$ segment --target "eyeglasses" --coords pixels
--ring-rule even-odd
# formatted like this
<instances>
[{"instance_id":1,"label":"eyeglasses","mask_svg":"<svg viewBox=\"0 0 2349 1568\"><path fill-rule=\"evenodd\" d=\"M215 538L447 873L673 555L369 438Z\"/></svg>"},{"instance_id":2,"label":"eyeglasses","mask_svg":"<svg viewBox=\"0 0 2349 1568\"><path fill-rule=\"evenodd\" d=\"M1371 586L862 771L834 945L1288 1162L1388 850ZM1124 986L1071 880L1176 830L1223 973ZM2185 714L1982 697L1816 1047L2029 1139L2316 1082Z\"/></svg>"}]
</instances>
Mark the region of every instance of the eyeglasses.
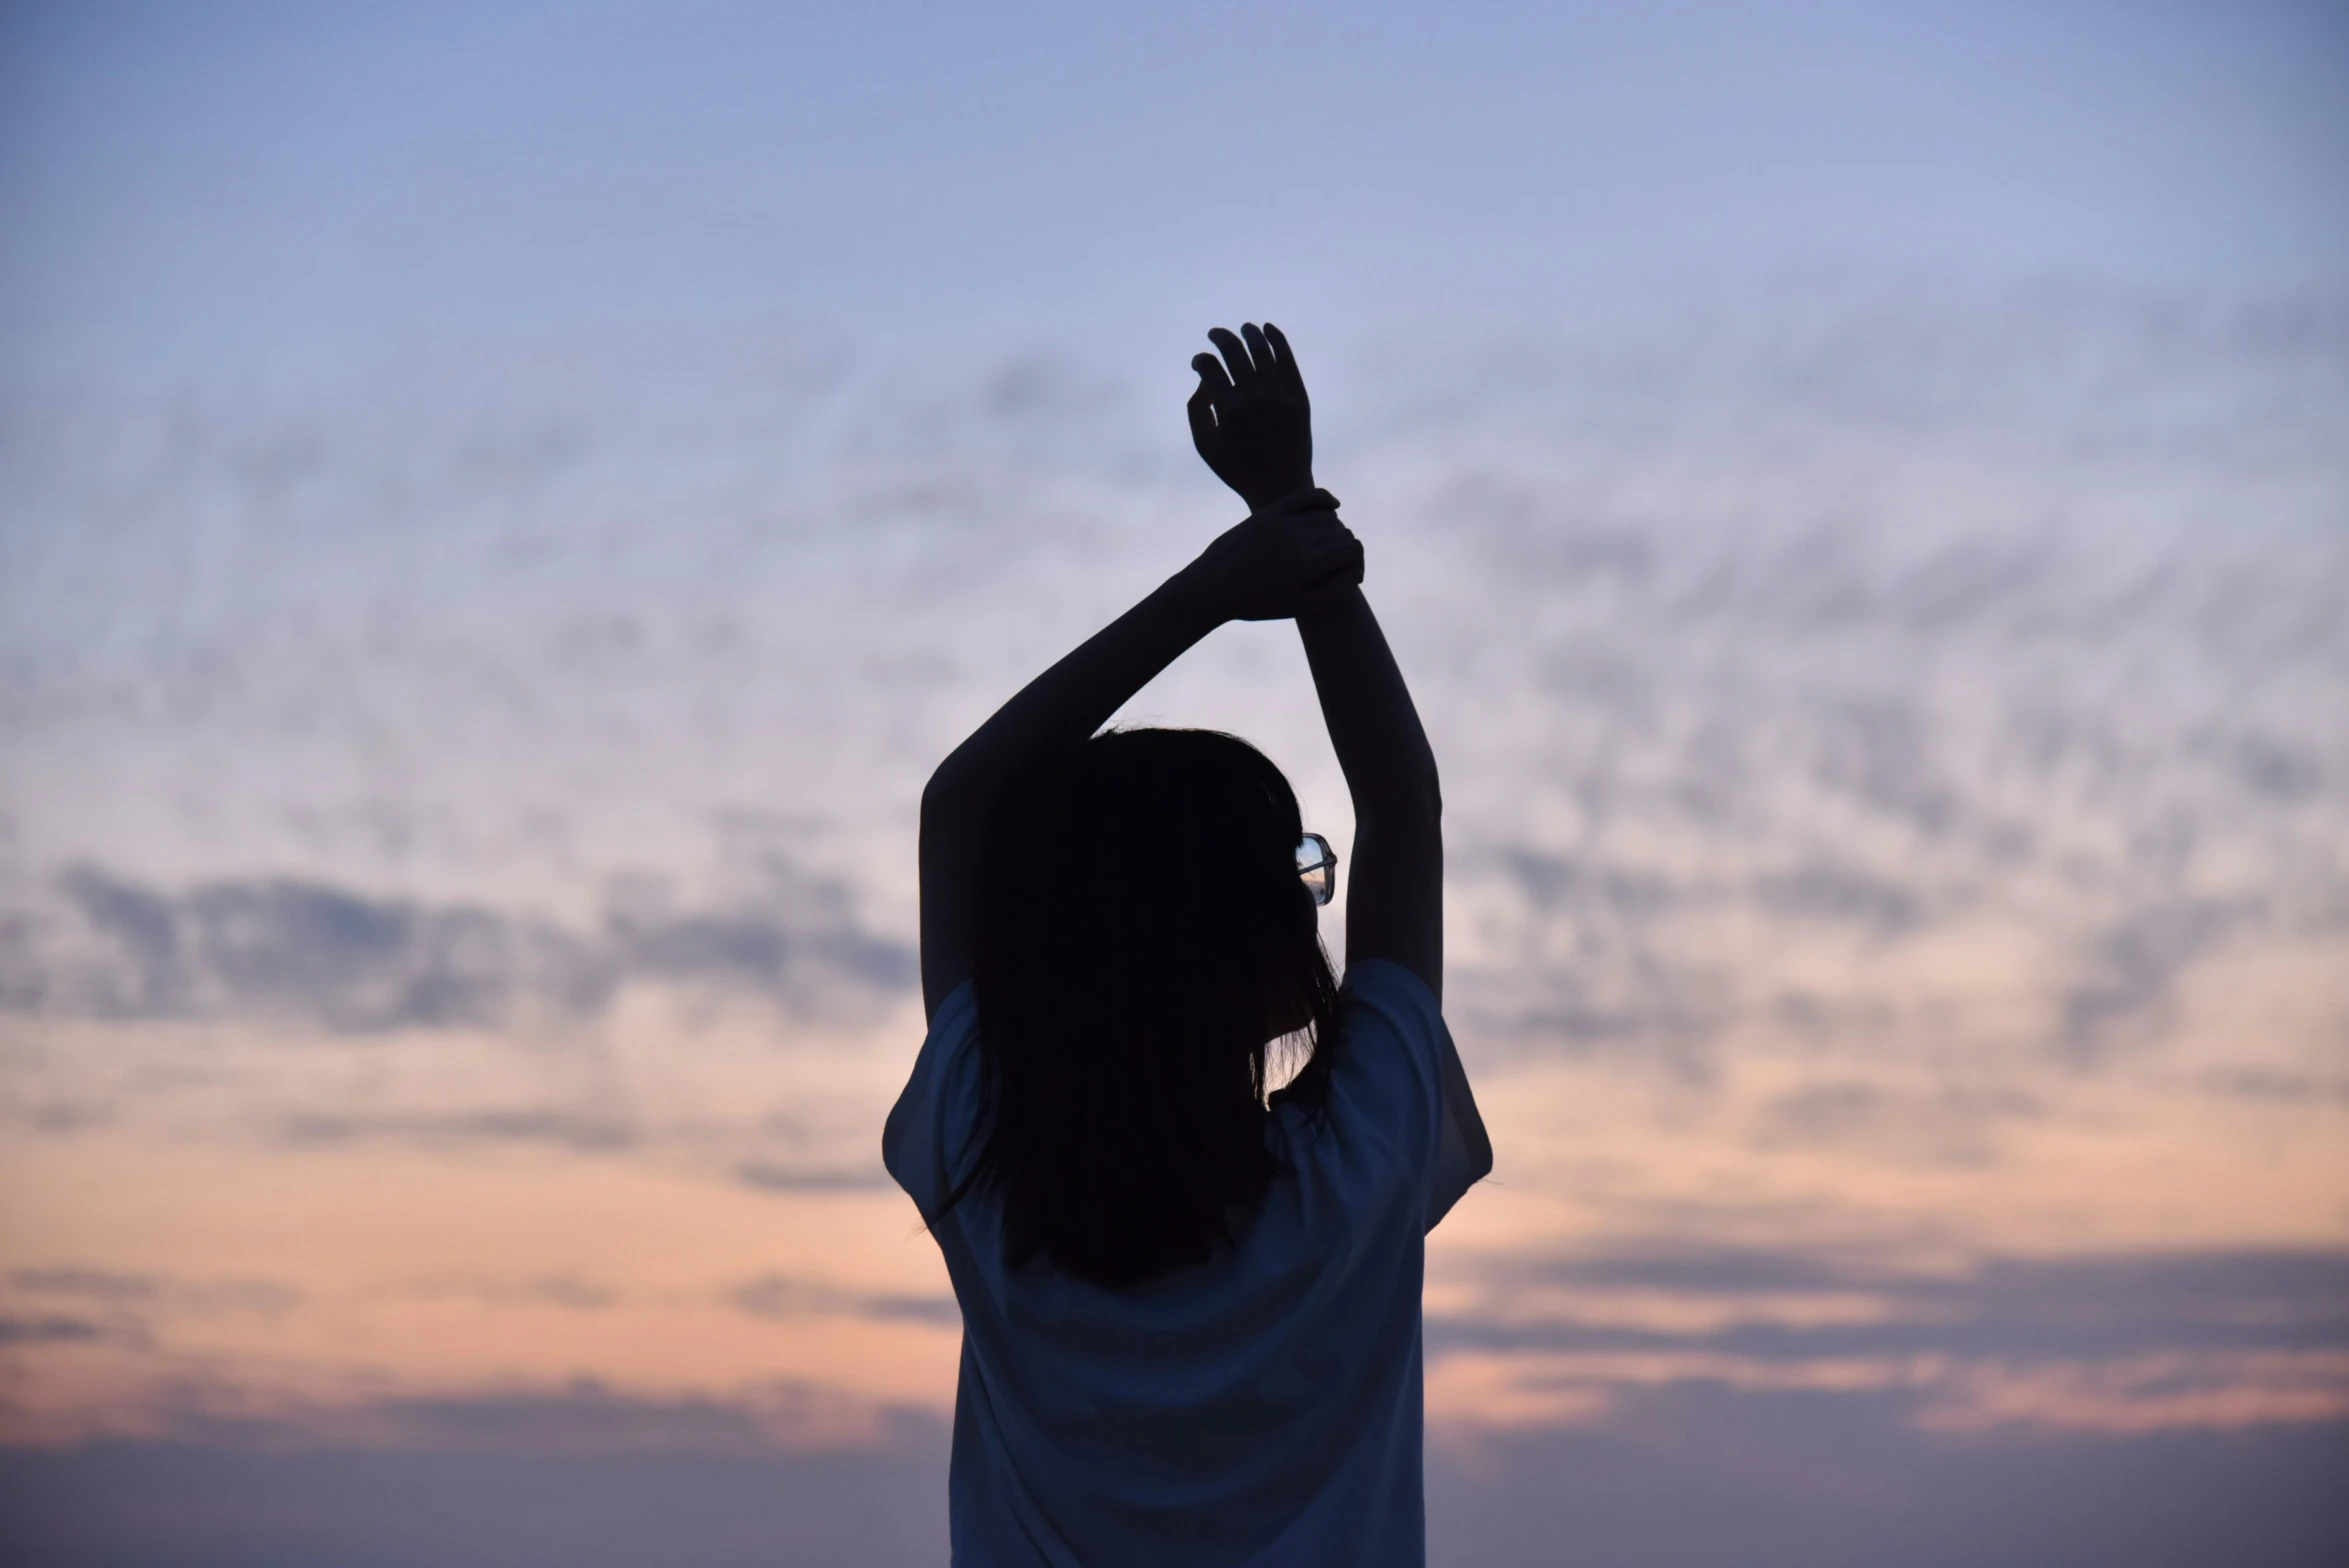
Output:
<instances>
[{"instance_id":1,"label":"eyeglasses","mask_svg":"<svg viewBox=\"0 0 2349 1568\"><path fill-rule=\"evenodd\" d=\"M1316 906L1327 906L1335 894L1338 858L1327 840L1318 834L1306 832L1299 842L1295 852L1297 871L1312 896Z\"/></svg>"}]
</instances>

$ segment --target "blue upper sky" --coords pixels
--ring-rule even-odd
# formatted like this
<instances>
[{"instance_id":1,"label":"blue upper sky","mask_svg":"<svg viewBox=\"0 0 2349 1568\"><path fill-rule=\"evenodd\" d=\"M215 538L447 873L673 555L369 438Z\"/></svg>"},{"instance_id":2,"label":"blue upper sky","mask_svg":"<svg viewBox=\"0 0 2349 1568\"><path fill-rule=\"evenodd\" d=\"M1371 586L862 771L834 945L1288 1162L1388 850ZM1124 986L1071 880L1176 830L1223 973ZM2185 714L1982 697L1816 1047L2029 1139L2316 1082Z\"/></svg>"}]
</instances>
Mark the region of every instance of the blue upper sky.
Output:
<instances>
[{"instance_id":1,"label":"blue upper sky","mask_svg":"<svg viewBox=\"0 0 2349 1568\"><path fill-rule=\"evenodd\" d=\"M814 321L868 342L1093 338L1164 354L1208 320L1307 309L1325 331L1412 314L1438 322L1605 309L1661 285L1710 289L1792 269L1856 269L1979 282L2055 276L2233 294L2349 276L2349 19L2335 6L1899 5L965 6L882 3L829 7L94 5L12 9L0 55L0 344L14 373L82 385L345 375L415 342Z\"/></svg>"}]
</instances>

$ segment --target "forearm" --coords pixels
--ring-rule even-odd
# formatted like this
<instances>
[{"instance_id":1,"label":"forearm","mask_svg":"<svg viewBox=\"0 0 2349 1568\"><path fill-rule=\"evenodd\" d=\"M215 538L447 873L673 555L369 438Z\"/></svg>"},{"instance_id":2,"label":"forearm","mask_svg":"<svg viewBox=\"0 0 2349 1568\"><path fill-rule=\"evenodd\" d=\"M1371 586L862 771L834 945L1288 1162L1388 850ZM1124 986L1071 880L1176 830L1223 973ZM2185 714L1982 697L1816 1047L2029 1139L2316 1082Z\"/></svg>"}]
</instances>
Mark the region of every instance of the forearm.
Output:
<instances>
[{"instance_id":1,"label":"forearm","mask_svg":"<svg viewBox=\"0 0 2349 1568\"><path fill-rule=\"evenodd\" d=\"M939 764L922 794L920 823L921 965L926 1007L932 1012L970 971L979 868L986 832L1003 791L1023 768L1050 749L1080 744L1158 673L1221 622L1185 574L1179 574L1024 687Z\"/></svg>"},{"instance_id":2,"label":"forearm","mask_svg":"<svg viewBox=\"0 0 2349 1568\"><path fill-rule=\"evenodd\" d=\"M1418 974L1440 1001L1443 981L1443 855L1440 793L1434 756L1392 653L1363 595L1356 589L1298 623L1330 736L1354 801L1356 816L1346 934L1348 964L1367 958L1396 961Z\"/></svg>"},{"instance_id":3,"label":"forearm","mask_svg":"<svg viewBox=\"0 0 2349 1568\"><path fill-rule=\"evenodd\" d=\"M949 755L934 774L925 804L942 794L957 799L990 795L1047 747L1075 744L1091 734L1137 692L1219 623L1178 574L1025 686Z\"/></svg>"},{"instance_id":4,"label":"forearm","mask_svg":"<svg viewBox=\"0 0 2349 1568\"><path fill-rule=\"evenodd\" d=\"M1360 589L1355 589L1326 608L1296 621L1329 734L1360 820L1440 815L1440 795L1436 762L1407 687L1376 618Z\"/></svg>"}]
</instances>

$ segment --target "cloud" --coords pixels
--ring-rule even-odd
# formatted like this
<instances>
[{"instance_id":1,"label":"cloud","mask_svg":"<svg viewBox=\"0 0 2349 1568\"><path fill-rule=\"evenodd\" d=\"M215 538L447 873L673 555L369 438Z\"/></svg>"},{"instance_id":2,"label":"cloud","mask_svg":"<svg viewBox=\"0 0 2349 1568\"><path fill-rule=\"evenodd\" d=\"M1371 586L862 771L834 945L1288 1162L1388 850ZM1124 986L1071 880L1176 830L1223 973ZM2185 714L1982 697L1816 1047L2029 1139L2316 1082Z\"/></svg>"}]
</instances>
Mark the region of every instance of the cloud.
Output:
<instances>
[{"instance_id":1,"label":"cloud","mask_svg":"<svg viewBox=\"0 0 2349 1568\"><path fill-rule=\"evenodd\" d=\"M2077 1132L2068 1069L2231 1096L2254 1119L2266 1101L2335 1105L2330 1035L2189 1041L2178 1061L2150 1060L2188 1010L2195 966L2338 948L2349 897L2335 843L2348 765L2343 314L1928 289L1746 300L1603 342L1531 331L1500 348L1467 340L1311 361L1329 368L1328 477L1361 510L1375 597L1437 739L1447 788L1454 949L1446 997L1472 1065L1556 1054L1585 1082L1657 1061L1712 1098L1576 1201L1761 1235L1803 1204L1856 1205L1923 1234L1979 1235L1964 1182L1875 1180L1991 1158L2029 1120L2051 1143ZM851 1016L909 996L912 805L924 769L1046 662L1161 577L1220 505L1157 413L1091 367L1026 358L728 378L679 359L658 387L628 375L466 364L309 405L281 419L200 409L25 412L6 485L28 521L1 576L0 740L20 781L5 826L9 875L61 876L0 907L0 1007L53 1017L286 1019L363 1035L591 1018L635 987ZM1467 1561L2213 1561L2242 1553L2242 1519L2341 1558L2335 1505L2343 1296L2337 1256L2246 1252L1913 1267L1877 1257L1659 1246L1520 1263L1430 1294L1431 1502ZM178 1520L321 1497L364 1522L292 1559L682 1560L690 1528L767 1507L804 1472L762 1469L724 1507L714 1484L824 1421L770 1428L750 1395L453 1391L329 1421L176 1428L182 1446L136 1449L147 1476L187 1462ZM881 1189L866 1140L687 1130L662 1105L756 1110L776 1089L665 1056L669 1076L486 1081L456 1107L298 1077L286 1052L228 1089L284 1142L523 1143L596 1152L683 1144L705 1173L778 1193ZM1247 665L1248 633L1221 635L1165 688L1183 716L1295 745L1301 787L1339 788L1301 677ZM853 1320L944 1332L945 1298L766 1274L723 1291L778 1341ZM468 1278L433 1285L520 1313L629 1310L602 1280ZM44 1473L84 1488L90 1517L165 1518L130 1459ZM765 1560L855 1561L854 1521L818 1549L786 1533L851 1506L819 1485L759 1545ZM1479 1408L1529 1412L1526 1430L1484 1421L1485 1490L1443 1405L1445 1377L1479 1376ZM720 846L719 893L675 893L712 820L757 812L792 826ZM152 1310L86 1293L11 1294L12 1319L32 1323ZM447 1487L446 1537L365 1495ZM483 901L485 877L568 890L549 914ZM156 1071L108 1084L130 1096L188 1058L177 1031L141 1031ZM810 1122L876 1120L879 1089L817 1096ZM111 1057L38 1087L62 1120ZM603 1535L514 1545L536 1520L604 1520ZM645 1451L691 1451L691 1481L647 1480ZM1704 1116L1758 1083L1775 1092L1744 1118ZM1688 1198L1688 1172L1717 1166L1714 1197Z\"/></svg>"},{"instance_id":2,"label":"cloud","mask_svg":"<svg viewBox=\"0 0 2349 1568\"><path fill-rule=\"evenodd\" d=\"M19 1269L12 1271L8 1279L16 1288L35 1293L69 1295L111 1305L152 1301L162 1290L162 1282L154 1275L79 1268Z\"/></svg>"},{"instance_id":3,"label":"cloud","mask_svg":"<svg viewBox=\"0 0 2349 1568\"><path fill-rule=\"evenodd\" d=\"M186 1418L160 1440L118 1439L66 1447L0 1448L0 1490L12 1560L262 1565L432 1563L447 1568L558 1562L581 1568L742 1568L781 1562L884 1568L939 1562L945 1553L947 1437L942 1421L911 1411L846 1411L815 1390L778 1388L704 1399L635 1397L590 1384L569 1389L388 1400L278 1420Z\"/></svg>"},{"instance_id":4,"label":"cloud","mask_svg":"<svg viewBox=\"0 0 2349 1568\"><path fill-rule=\"evenodd\" d=\"M113 1440L134 1433L192 1445L277 1451L353 1449L523 1455L653 1453L709 1458L791 1451L880 1449L923 1438L935 1427L936 1411L861 1396L817 1382L752 1376L702 1393L646 1392L586 1374L559 1380L463 1380L418 1386L392 1381L379 1369L365 1373L355 1387L330 1378L324 1389L250 1376L250 1367L207 1365L201 1357L181 1354L158 1375L67 1412L12 1410L11 1434L0 1446ZM503 1293L509 1285L531 1290L546 1282L451 1279L411 1282L404 1292L471 1294L478 1285L500 1293L502 1305L526 1304Z\"/></svg>"},{"instance_id":5,"label":"cloud","mask_svg":"<svg viewBox=\"0 0 2349 1568\"><path fill-rule=\"evenodd\" d=\"M678 983L706 983L755 992L802 1011L820 1008L828 987L884 995L905 991L916 978L915 956L904 943L869 933L855 922L844 891L835 884L794 885L792 907L646 916L622 908L609 915L606 930L626 972Z\"/></svg>"},{"instance_id":6,"label":"cloud","mask_svg":"<svg viewBox=\"0 0 2349 1568\"><path fill-rule=\"evenodd\" d=\"M1606 1568L1662 1563L1714 1568L1831 1563L1897 1563L1932 1568L2033 1561L2177 1568L2236 1558L2314 1566L2338 1554L2349 1538L2330 1484L2349 1423L2287 1425L2240 1431L2179 1429L2130 1435L2036 1432L2027 1437L1919 1431L1903 1391L1740 1390L1714 1381L1623 1391L1609 1425L1435 1435L1427 1458L1429 1535L1451 1562L1523 1566L1556 1560L1563 1541L1578 1561Z\"/></svg>"},{"instance_id":7,"label":"cloud","mask_svg":"<svg viewBox=\"0 0 2349 1568\"><path fill-rule=\"evenodd\" d=\"M1813 774L1831 794L1843 795L1929 839L1942 836L1957 826L1964 812L1963 792L1934 757L1941 730L1912 700L1887 694L1844 695L1819 702L1813 739Z\"/></svg>"},{"instance_id":8,"label":"cloud","mask_svg":"<svg viewBox=\"0 0 2349 1568\"><path fill-rule=\"evenodd\" d=\"M1375 514L1374 587L1444 751L1456 891L1510 903L1494 953L1462 947L1456 979L1466 1030L1511 1050L1651 1050L1694 1070L1776 998L1773 955L1720 929L1742 911L1796 942L1929 940L1958 912L2076 954L2073 976L2030 976L2058 1049L2083 1064L2163 1017L2164 975L2224 944L2180 945L2164 911L2266 898L2267 937L2302 933L2343 891L2323 834L2349 769L2343 733L2306 718L2339 707L2341 551L2343 311L2330 294L2238 308L2089 287L1995 290L1838 278L1697 303L1581 336L1555 325L1328 348L1331 465ZM648 823L751 803L902 844L922 771L980 714L1060 649L1044 642L1172 563L1171 531L1208 504L1170 403L1153 413L1127 370L1025 351L885 362L789 332L660 366L527 355L492 367L432 362L300 409L36 407L12 485L63 593L23 592L0 673L19 753L55 764L28 780L21 841L83 856L75 895L0 913L0 1006L123 1016L289 1015L351 1032L592 1013L634 983L764 998L798 1016L908 993L912 947L858 912L907 906L903 860L868 853L851 883L782 873L739 897L664 904L614 890L559 921L464 901L383 896L488 852L567 877ZM257 827L250 862L339 871L166 886L127 848L154 794ZM182 595L159 561L245 561L211 596ZM1908 1029L1902 996L1859 987L1826 1003ZM1245 709L1265 683L1222 672L1188 690ZM207 747L232 735L269 769L229 778ZM125 518L107 498L122 484L175 501ZM399 788L347 782L382 747ZM115 762L71 770L85 743Z\"/></svg>"},{"instance_id":9,"label":"cloud","mask_svg":"<svg viewBox=\"0 0 2349 1568\"><path fill-rule=\"evenodd\" d=\"M1995 1365L2092 1365L2163 1356L2330 1354L2349 1357L2349 1252L2308 1250L2122 1254L2111 1256L1989 1259L1963 1272L1938 1273L1892 1269L1846 1258L1747 1249L1658 1245L1543 1261L1494 1260L1471 1304L1430 1309L1427 1336L1432 1355L1458 1349L1598 1352L1700 1352L1772 1362L1833 1363L1855 1357L1921 1357Z\"/></svg>"},{"instance_id":10,"label":"cloud","mask_svg":"<svg viewBox=\"0 0 2349 1568\"><path fill-rule=\"evenodd\" d=\"M2258 914L2256 903L2203 898L2181 900L2139 910L2098 933L2092 945L2091 974L2063 997L2063 1048L2067 1058L2091 1063L2108 1048L2120 1026L2156 1010L2168 999L2172 982L2183 969Z\"/></svg>"},{"instance_id":11,"label":"cloud","mask_svg":"<svg viewBox=\"0 0 2349 1568\"><path fill-rule=\"evenodd\" d=\"M276 1017L355 1034L402 1028L497 1027L533 1013L576 1018L600 1011L626 984L653 983L762 997L794 1016L818 1016L900 995L913 981L911 950L860 925L843 888L770 861L755 893L716 909L675 909L656 884L619 882L600 923L583 930L477 905L381 897L301 879L216 880L168 891L83 863L58 876L49 897L10 912L0 927L0 1009L41 1015L110 1018Z\"/></svg>"},{"instance_id":12,"label":"cloud","mask_svg":"<svg viewBox=\"0 0 2349 1568\"><path fill-rule=\"evenodd\" d=\"M881 1169L802 1168L765 1161L749 1161L735 1167L733 1175L741 1184L764 1191L783 1192L834 1192L884 1189L891 1184L886 1171Z\"/></svg>"},{"instance_id":13,"label":"cloud","mask_svg":"<svg viewBox=\"0 0 2349 1568\"><path fill-rule=\"evenodd\" d=\"M849 1316L876 1320L960 1327L960 1311L952 1297L850 1291L821 1281L790 1275L770 1273L746 1282L730 1291L727 1298L738 1310L754 1317L782 1323L823 1316Z\"/></svg>"},{"instance_id":14,"label":"cloud","mask_svg":"<svg viewBox=\"0 0 2349 1568\"><path fill-rule=\"evenodd\" d=\"M88 1319L58 1315L48 1315L37 1317L0 1317L0 1346L13 1347L87 1343L113 1337L114 1331L110 1326Z\"/></svg>"},{"instance_id":15,"label":"cloud","mask_svg":"<svg viewBox=\"0 0 2349 1568\"><path fill-rule=\"evenodd\" d=\"M1755 1137L1766 1148L1859 1149L1911 1163L1950 1166L1978 1166L1992 1162L1998 1133L2006 1123L2040 1118L2044 1108L2041 1099L2020 1089L1947 1085L1925 1090L1886 1086L1865 1081L1829 1079L1784 1092L1761 1107Z\"/></svg>"},{"instance_id":16,"label":"cloud","mask_svg":"<svg viewBox=\"0 0 2349 1568\"><path fill-rule=\"evenodd\" d=\"M1723 895L1715 880L1666 871L1625 856L1545 851L1518 844L1468 847L1450 867L1448 891L1470 909L1481 940L1467 953L1451 958L1450 1012L1477 1038L1519 1051L1550 1049L1581 1053L1638 1050L1690 1067L1703 1060L1736 1008L1721 967L1671 937L1671 921L1718 905Z\"/></svg>"},{"instance_id":17,"label":"cloud","mask_svg":"<svg viewBox=\"0 0 2349 1568\"><path fill-rule=\"evenodd\" d=\"M328 1146L383 1141L445 1146L480 1144L517 1144L550 1146L585 1153L617 1152L635 1146L641 1133L633 1121L619 1117L554 1108L530 1107L443 1112L301 1111L278 1116L272 1129L278 1142L295 1146Z\"/></svg>"},{"instance_id":18,"label":"cloud","mask_svg":"<svg viewBox=\"0 0 2349 1568\"><path fill-rule=\"evenodd\" d=\"M621 1298L621 1292L610 1284L568 1272L520 1278L473 1276L446 1276L415 1281L412 1293L428 1299L463 1299L493 1306L527 1308L550 1306L568 1311L599 1312L613 1307Z\"/></svg>"},{"instance_id":19,"label":"cloud","mask_svg":"<svg viewBox=\"0 0 2349 1568\"><path fill-rule=\"evenodd\" d=\"M12 1290L36 1297L64 1297L94 1308L133 1312L156 1310L196 1313L239 1312L278 1314L301 1302L302 1290L284 1281L247 1277L198 1277L71 1265L16 1267L6 1277Z\"/></svg>"},{"instance_id":20,"label":"cloud","mask_svg":"<svg viewBox=\"0 0 2349 1568\"><path fill-rule=\"evenodd\" d=\"M1632 1435L1651 1425L1655 1409L1697 1400L1762 1408L1790 1398L1896 1421L1911 1431L1984 1441L2133 1440L2162 1433L2349 1427L2349 1253L2330 1250L1989 1260L1964 1272L1903 1271L1867 1261L1692 1247L1651 1247L1549 1261L1499 1263L1485 1293L1446 1285L1432 1292L1426 1331L1430 1425L1473 1449L1486 1433L1580 1426Z\"/></svg>"},{"instance_id":21,"label":"cloud","mask_svg":"<svg viewBox=\"0 0 2349 1568\"><path fill-rule=\"evenodd\" d=\"M1888 940L1905 935L1921 924L1923 913L1919 892L1915 888L1852 866L1817 862L1786 871L1766 873L1753 880L1754 897L1763 908L1776 916L1850 923Z\"/></svg>"},{"instance_id":22,"label":"cloud","mask_svg":"<svg viewBox=\"0 0 2349 1568\"><path fill-rule=\"evenodd\" d=\"M302 1423L187 1422L164 1437L0 1450L10 1543L27 1559L261 1564L430 1562L448 1568L554 1561L586 1568L742 1568L781 1561L892 1568L939 1562L946 1548L948 1433L943 1420L901 1413L868 1441L828 1448L776 1441L759 1396L663 1401L594 1388L381 1403ZM2067 1436L1919 1431L1901 1394L1743 1391L1712 1382L1625 1391L1614 1425L1432 1434L1426 1463L1430 1553L1475 1568L1553 1563L1563 1542L1593 1568L1669 1563L1692 1568L1872 1561L1945 1568L2031 1561L2192 1568L2216 1561L2328 1564L2349 1541L2336 1495L2343 1424Z\"/></svg>"},{"instance_id":23,"label":"cloud","mask_svg":"<svg viewBox=\"0 0 2349 1568\"><path fill-rule=\"evenodd\" d=\"M2349 1105L2349 1075L2322 1075L2262 1069L2233 1069L2204 1074L2199 1082L2207 1091L2242 1099L2291 1103Z\"/></svg>"},{"instance_id":24,"label":"cloud","mask_svg":"<svg viewBox=\"0 0 2349 1568\"><path fill-rule=\"evenodd\" d=\"M371 1443L418 1451L533 1454L656 1452L712 1455L757 1453L818 1439L846 1446L883 1437L897 1413L862 1407L820 1389L798 1385L746 1389L730 1397L662 1399L640 1397L584 1378L565 1388L397 1397L348 1410L324 1409L292 1416L288 1424L327 1435L340 1428Z\"/></svg>"}]
</instances>

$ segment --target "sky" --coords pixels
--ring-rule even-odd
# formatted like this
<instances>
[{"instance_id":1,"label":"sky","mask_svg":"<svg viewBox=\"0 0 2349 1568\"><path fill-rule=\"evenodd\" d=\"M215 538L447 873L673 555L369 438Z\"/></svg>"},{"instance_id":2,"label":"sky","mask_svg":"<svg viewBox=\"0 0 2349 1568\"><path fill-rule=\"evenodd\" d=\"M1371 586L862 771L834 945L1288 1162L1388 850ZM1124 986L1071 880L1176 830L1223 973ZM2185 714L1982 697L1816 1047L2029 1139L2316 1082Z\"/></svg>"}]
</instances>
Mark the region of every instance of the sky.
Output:
<instances>
[{"instance_id":1,"label":"sky","mask_svg":"<svg viewBox=\"0 0 2349 1568\"><path fill-rule=\"evenodd\" d=\"M1445 775L1449 1016L1495 1137L1497 1170L1431 1237L1427 1294L1430 1561L1640 1563L2337 1562L2349 1538L2349 627L2349 20L2327 6L378 7L15 5L0 13L0 1541L33 1563L936 1562L958 1323L934 1249L878 1166L878 1126L917 1049L912 822L926 771L1001 699L1236 521L1180 413L1207 326L1279 320L1314 390L1319 478L1343 500ZM1229 728L1264 745L1342 852L1351 824L1291 631L1221 630L1122 716Z\"/></svg>"}]
</instances>

